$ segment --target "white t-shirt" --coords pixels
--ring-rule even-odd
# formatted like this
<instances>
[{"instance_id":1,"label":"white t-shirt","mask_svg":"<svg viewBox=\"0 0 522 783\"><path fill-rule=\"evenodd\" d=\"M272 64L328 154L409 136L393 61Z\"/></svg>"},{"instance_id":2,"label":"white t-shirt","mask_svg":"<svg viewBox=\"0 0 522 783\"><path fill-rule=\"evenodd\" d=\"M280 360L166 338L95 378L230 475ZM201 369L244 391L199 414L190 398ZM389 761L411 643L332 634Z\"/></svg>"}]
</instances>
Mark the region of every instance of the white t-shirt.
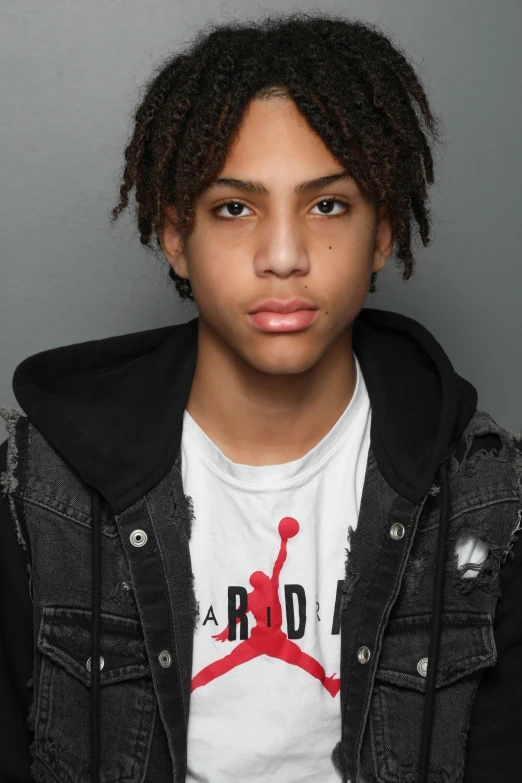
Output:
<instances>
[{"instance_id":1,"label":"white t-shirt","mask_svg":"<svg viewBox=\"0 0 522 783\"><path fill-rule=\"evenodd\" d=\"M182 476L185 493L193 499L194 509L190 549L199 617L194 634L192 685L188 732L188 783L339 783L341 777L330 756L341 735L339 606L348 544L348 526L356 528L369 450L371 413L368 394L356 355L357 386L348 407L323 439L300 459L278 465L256 466L235 463L228 459L185 410L182 441ZM229 612L236 638L228 641Z\"/></svg>"},{"instance_id":2,"label":"white t-shirt","mask_svg":"<svg viewBox=\"0 0 522 783\"><path fill-rule=\"evenodd\" d=\"M341 777L330 756L341 735L339 681L340 665L339 605L344 577L349 525L356 529L370 443L371 406L359 363L354 353L357 375L355 391L347 408L324 438L302 458L278 465L256 466L235 463L226 457L185 410L182 440L182 476L185 493L192 498L194 511L190 547L199 617L194 634L192 685L188 731L188 783L339 783ZM458 564L483 562L488 553L487 543L466 535L455 542ZM229 614L235 620L235 640L228 641ZM478 570L468 569L462 577L473 578Z\"/></svg>"}]
</instances>

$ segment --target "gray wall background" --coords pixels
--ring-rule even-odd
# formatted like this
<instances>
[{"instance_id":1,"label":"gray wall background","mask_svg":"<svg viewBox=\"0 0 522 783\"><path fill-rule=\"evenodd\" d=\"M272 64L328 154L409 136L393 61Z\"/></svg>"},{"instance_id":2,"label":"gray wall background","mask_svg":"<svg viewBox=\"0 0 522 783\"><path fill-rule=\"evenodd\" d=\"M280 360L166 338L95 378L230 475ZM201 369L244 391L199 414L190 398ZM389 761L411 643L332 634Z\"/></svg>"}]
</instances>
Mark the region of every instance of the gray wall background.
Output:
<instances>
[{"instance_id":1,"label":"gray wall background","mask_svg":"<svg viewBox=\"0 0 522 783\"><path fill-rule=\"evenodd\" d=\"M272 10L316 10L317 2L254 2L220 3L210 0L116 0L2 0L0 11L0 104L2 108L0 155L0 404L18 406L11 388L13 370L24 357L47 348L185 321L197 314L197 309L182 303L168 281L166 260L162 266L142 248L128 212L110 229L107 215L116 202L118 178L132 110L153 64L189 39L206 21L257 17ZM430 192L434 219L432 244L426 249L418 240L416 275L404 284L392 256L380 278L380 292L367 298L367 305L398 311L421 321L441 343L457 371L477 386L480 408L489 411L499 424L516 434L522 426L522 263L520 246L522 162L520 146L522 111L522 3L518 0L355 0L321 0L320 9L377 23L412 55L435 111L443 117L447 147L438 154L437 183ZM2 421L0 442L6 437Z\"/></svg>"}]
</instances>

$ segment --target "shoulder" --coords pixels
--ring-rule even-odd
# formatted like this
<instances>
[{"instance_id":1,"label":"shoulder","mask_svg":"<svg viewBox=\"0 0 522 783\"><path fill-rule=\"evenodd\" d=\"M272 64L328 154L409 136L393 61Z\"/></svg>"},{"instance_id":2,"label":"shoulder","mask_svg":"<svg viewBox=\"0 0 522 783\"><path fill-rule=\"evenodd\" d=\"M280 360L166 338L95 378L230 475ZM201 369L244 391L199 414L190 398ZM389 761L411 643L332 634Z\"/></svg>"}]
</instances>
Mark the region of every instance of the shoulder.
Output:
<instances>
[{"instance_id":1,"label":"shoulder","mask_svg":"<svg viewBox=\"0 0 522 783\"><path fill-rule=\"evenodd\" d=\"M495 485L500 490L510 486L514 497L518 497L522 500L522 429L518 434L514 434L498 423L488 411L477 409L459 438L451 446L450 477L458 481L466 477L475 477L475 485L478 478L483 482L484 493L489 490L494 494Z\"/></svg>"},{"instance_id":2,"label":"shoulder","mask_svg":"<svg viewBox=\"0 0 522 783\"><path fill-rule=\"evenodd\" d=\"M481 409L477 409L465 428L459 441L470 448L470 452L476 453L482 449L490 451L494 449L501 450L504 443L513 460L517 453L519 457L522 452L522 429L516 436L498 423L490 413Z\"/></svg>"}]
</instances>

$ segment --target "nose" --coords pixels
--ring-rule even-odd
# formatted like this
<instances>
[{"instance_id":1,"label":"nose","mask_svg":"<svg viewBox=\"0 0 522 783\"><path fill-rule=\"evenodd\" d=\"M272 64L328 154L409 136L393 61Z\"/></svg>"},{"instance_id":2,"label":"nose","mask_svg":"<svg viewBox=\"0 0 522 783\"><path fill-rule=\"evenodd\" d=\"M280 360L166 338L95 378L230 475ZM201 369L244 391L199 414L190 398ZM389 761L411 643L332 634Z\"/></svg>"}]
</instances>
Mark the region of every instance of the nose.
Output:
<instances>
[{"instance_id":1,"label":"nose","mask_svg":"<svg viewBox=\"0 0 522 783\"><path fill-rule=\"evenodd\" d=\"M258 243L254 256L254 267L257 275L262 276L273 274L283 278L295 273L302 275L309 271L309 257L304 228L300 226L297 217L287 212L280 212L265 219L264 224L260 229L258 237Z\"/></svg>"}]
</instances>

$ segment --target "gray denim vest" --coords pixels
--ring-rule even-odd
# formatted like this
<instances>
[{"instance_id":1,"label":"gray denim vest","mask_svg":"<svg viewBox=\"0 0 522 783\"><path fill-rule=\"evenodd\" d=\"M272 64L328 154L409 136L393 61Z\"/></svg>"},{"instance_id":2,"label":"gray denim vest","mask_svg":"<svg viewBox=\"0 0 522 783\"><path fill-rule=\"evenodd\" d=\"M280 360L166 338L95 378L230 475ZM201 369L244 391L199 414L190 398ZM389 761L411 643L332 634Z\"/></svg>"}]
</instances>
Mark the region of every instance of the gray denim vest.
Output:
<instances>
[{"instance_id":1,"label":"gray denim vest","mask_svg":"<svg viewBox=\"0 0 522 783\"><path fill-rule=\"evenodd\" d=\"M101 498L101 634L100 651L101 783L182 783L185 779L193 636L197 613L189 550L193 502L183 493L180 451L170 471L153 489L121 513L115 514ZM383 478L370 447L358 524L351 541L339 611L341 658L341 737L332 738L332 759L343 782L355 781L361 768L370 782L416 783L426 677L441 491L436 482L418 506L397 494ZM29 589L34 609L34 672L28 684L35 692L27 724L34 730L32 776L37 782L86 783L90 780L91 632L93 597L91 491L23 414L6 407L0 409L9 431L8 470L2 477L19 543L26 553ZM430 759L430 783L458 783L464 776L466 740L472 703L482 675L497 659L492 625L499 593L499 573L521 527L522 489L522 444L483 411L477 411L449 455L449 527L440 647ZM457 567L455 541L466 534L487 541L490 552L474 579L463 576L468 566ZM482 436L492 435L497 448L480 448Z\"/></svg>"}]
</instances>

